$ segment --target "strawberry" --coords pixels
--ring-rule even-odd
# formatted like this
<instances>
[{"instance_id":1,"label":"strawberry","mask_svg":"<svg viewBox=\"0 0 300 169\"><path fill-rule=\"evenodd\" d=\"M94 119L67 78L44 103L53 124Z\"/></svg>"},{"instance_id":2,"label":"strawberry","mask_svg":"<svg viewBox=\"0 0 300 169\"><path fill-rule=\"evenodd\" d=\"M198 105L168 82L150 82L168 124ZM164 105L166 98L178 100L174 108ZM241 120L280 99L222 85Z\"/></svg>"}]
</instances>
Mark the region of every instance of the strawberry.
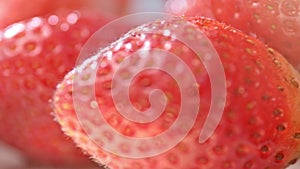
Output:
<instances>
[{"instance_id":1,"label":"strawberry","mask_svg":"<svg viewBox=\"0 0 300 169\"><path fill-rule=\"evenodd\" d=\"M205 0L197 0L198 6L187 10L186 15L201 15L203 10L207 11L209 8L212 15L210 15L220 21L221 21L231 25L245 32L246 33L257 37L284 55L296 69L300 70L300 49L298 45L300 38L300 31L299 8L300 2L296 0L284 0L280 1L260 0L213 0L209 1Z\"/></svg>"},{"instance_id":2,"label":"strawberry","mask_svg":"<svg viewBox=\"0 0 300 169\"><path fill-rule=\"evenodd\" d=\"M165 169L169 168L190 169L219 169L223 168L242 169L281 169L295 162L299 155L300 141L299 91L299 76L294 68L276 51L253 37L247 35L236 29L219 22L198 17L190 18L185 22L178 18L146 24L133 30L67 74L64 80L58 85L53 100L53 106L56 118L61 125L64 132L71 137L86 152L99 163L111 169ZM222 102L210 101L215 97L220 99L223 95L220 91L214 96L212 92L213 82L203 63L195 53L199 53L202 60L213 58L211 53L204 53L210 42L198 42L196 46L204 45L202 52L192 51L181 38L186 37L189 41L198 37L203 38L202 34L206 35L217 52L223 65L226 78L226 100L223 114L214 132L210 136L205 124L209 116L210 109L213 104ZM214 113L208 124L213 124L218 116ZM151 112L152 108L156 114L162 110L158 118L153 118ZM176 142L178 134L187 134L183 139ZM199 136L200 132L209 135L208 139ZM163 133L171 134L162 138L156 137ZM212 66L213 73L221 68ZM197 93L201 97L201 101L196 99ZM198 115L192 114L195 109ZM184 64L189 68L186 72ZM199 112L194 108L199 106ZM164 109L159 109L162 104Z\"/></svg>"},{"instance_id":3,"label":"strawberry","mask_svg":"<svg viewBox=\"0 0 300 169\"><path fill-rule=\"evenodd\" d=\"M109 0L111 1L103 0L46 0L37 0L32 3L27 2L29 1L23 0L9 0L11 1L0 0L0 28L3 28L15 22L19 21L36 16L45 15L52 12L56 11L62 8L77 10L77 9L86 8L90 10L94 10L99 11L108 15L117 16L121 15L125 11L126 1L128 0Z\"/></svg>"},{"instance_id":4,"label":"strawberry","mask_svg":"<svg viewBox=\"0 0 300 169\"><path fill-rule=\"evenodd\" d=\"M72 11L62 11L55 14L32 18L12 25L8 27L0 32L0 99L0 138L7 143L16 147L33 160L42 163L47 163L55 165L70 165L77 166L91 164L90 160L76 147L72 140L66 137L61 130L59 125L53 120L52 111L49 101L52 97L55 87L63 78L66 73L74 67L78 55L85 41L101 26L107 22L105 18L97 14L86 12Z\"/></svg>"}]
</instances>

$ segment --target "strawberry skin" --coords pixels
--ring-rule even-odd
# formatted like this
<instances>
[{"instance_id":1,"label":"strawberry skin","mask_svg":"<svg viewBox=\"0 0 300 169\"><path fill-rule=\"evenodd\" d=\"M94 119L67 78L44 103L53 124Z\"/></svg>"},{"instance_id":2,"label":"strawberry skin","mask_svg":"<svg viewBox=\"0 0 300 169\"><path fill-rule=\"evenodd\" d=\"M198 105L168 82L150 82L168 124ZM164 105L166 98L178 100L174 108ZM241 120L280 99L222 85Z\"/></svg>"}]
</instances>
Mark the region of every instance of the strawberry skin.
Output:
<instances>
[{"instance_id":1,"label":"strawberry skin","mask_svg":"<svg viewBox=\"0 0 300 169\"><path fill-rule=\"evenodd\" d=\"M203 16L202 11L206 11L210 9L211 17L230 25L241 30L246 33L257 37L285 56L296 69L300 70L300 50L299 46L300 36L300 31L299 8L300 2L297 0L283 0L279 1L271 0L203 0L196 0L198 5L193 7L191 6L183 13L190 16L199 15Z\"/></svg>"},{"instance_id":2,"label":"strawberry skin","mask_svg":"<svg viewBox=\"0 0 300 169\"><path fill-rule=\"evenodd\" d=\"M220 169L224 168L239 169L281 169L295 162L299 155L300 141L299 92L299 76L292 66L281 55L258 40L224 24L212 20L196 17L186 19L202 31L210 40L218 53L223 64L226 77L227 94L225 108L222 119L212 137L202 144L198 141L200 131L203 125L210 107L211 91L211 85L207 72L202 63L191 50L182 43L170 36L175 31L183 31L188 38L194 37L187 25L184 30L175 28L183 22L175 20L160 21L139 27L133 30L115 43L67 74L63 82L59 84L53 99L53 104L55 115L63 130L66 134L72 137L77 144L99 163L105 165L111 169L165 169L169 168L190 169ZM199 93L201 97L200 108L196 121L191 130L181 142L171 149L157 156L144 158L129 158L118 156L118 154L138 151L142 153L152 150L156 145L167 144L172 140L153 141L153 145L142 145L128 144L116 139L111 130L102 130L107 124L123 135L133 138L147 138L155 136L170 128L179 116L180 103L182 98L179 86L173 78L163 71L153 70L134 72L138 66L153 65L161 65L162 70L170 68L186 82L185 74L181 74L178 63L158 55L151 55L154 49L161 49L172 53L179 57L192 71L198 84ZM130 82L129 93L131 103L137 110L144 111L151 107L149 97L154 89L159 89L165 93L167 102L164 111L159 118L149 123L140 123L131 121L123 117L118 110L123 111L127 108L117 109L112 97L112 91L120 91L128 89L119 89L120 85L127 83L128 78L131 74L135 74L135 78ZM104 146L112 142L121 149L113 154L104 150L100 145ZM154 27L165 30L167 34L154 34L146 33L144 31ZM120 67L122 73L115 77L117 82L114 86L112 78ZM102 123L97 119L98 108L106 122ZM136 55L132 53L146 50L151 54L145 55ZM79 122L78 117L78 111L84 114L85 119ZM119 66L128 59L127 68ZM98 72L94 75L90 73L94 70ZM95 86L95 92L89 89Z\"/></svg>"},{"instance_id":3,"label":"strawberry skin","mask_svg":"<svg viewBox=\"0 0 300 169\"><path fill-rule=\"evenodd\" d=\"M0 1L0 12L1 16L0 27L2 28L7 26L18 21L22 21L22 20L36 16L44 15L50 12L52 12L60 8L64 8L75 9L79 8L84 5L83 1L79 0L72 0L74 1L66 0L55 1L43 0L37 0L33 3L28 3L27 1L21 0L17 0L3 1L4 0ZM12 11L19 11L17 12L10 12ZM90 0L87 1L91 2Z\"/></svg>"},{"instance_id":4,"label":"strawberry skin","mask_svg":"<svg viewBox=\"0 0 300 169\"><path fill-rule=\"evenodd\" d=\"M104 25L107 21L101 15L75 11L73 12L67 11L43 17L36 17L12 25L8 27L0 32L0 99L0 139L4 140L5 142L18 148L33 161L56 165L66 165L79 166L91 164L90 160L77 148L70 138L65 136L51 114L52 110L49 101L52 97L55 87L63 78L68 71L73 68L81 48L85 42L100 26Z\"/></svg>"},{"instance_id":5,"label":"strawberry skin","mask_svg":"<svg viewBox=\"0 0 300 169\"><path fill-rule=\"evenodd\" d=\"M233 9L226 5L229 2L227 1L212 0L212 9L217 19L233 26L249 34L253 34L266 43L284 55L296 69L300 70L300 60L299 56L300 52L300 49L298 44L300 40L300 22L299 18L298 13L300 2L296 0L292 0L272 1L268 0L250 1L246 1L238 2L235 0L229 3L235 4ZM223 14L228 13L230 14Z\"/></svg>"},{"instance_id":6,"label":"strawberry skin","mask_svg":"<svg viewBox=\"0 0 300 169\"><path fill-rule=\"evenodd\" d=\"M11 24L31 17L45 15L61 9L68 9L72 10L83 9L94 10L110 16L118 16L122 14L125 10L126 5L128 0L109 0L111 1L103 0L46 0L35 0L34 3L29 3L25 0L9 0L11 1L0 0L0 27L1 29ZM19 11L17 12L11 12L13 11Z\"/></svg>"}]
</instances>

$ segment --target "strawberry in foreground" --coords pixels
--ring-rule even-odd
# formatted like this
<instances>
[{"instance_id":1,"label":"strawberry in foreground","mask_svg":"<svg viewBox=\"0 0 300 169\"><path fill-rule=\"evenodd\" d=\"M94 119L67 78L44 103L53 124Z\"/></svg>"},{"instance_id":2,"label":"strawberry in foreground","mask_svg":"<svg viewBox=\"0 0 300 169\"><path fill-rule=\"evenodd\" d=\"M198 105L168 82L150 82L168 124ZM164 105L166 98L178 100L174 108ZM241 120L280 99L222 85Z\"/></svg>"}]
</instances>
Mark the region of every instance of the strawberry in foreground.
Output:
<instances>
[{"instance_id":1,"label":"strawberry in foreground","mask_svg":"<svg viewBox=\"0 0 300 169\"><path fill-rule=\"evenodd\" d=\"M66 137L61 130L59 125L55 122L52 115L52 110L49 101L52 97L56 85L62 80L66 73L73 68L80 51L86 40L98 29L108 21L100 15L94 13L74 11L62 11L55 14L42 17L36 17L12 25L8 27L0 32L0 99L0 138L7 143L16 147L19 149L32 160L40 163L44 163L56 165L70 165L79 166L92 164L88 158L77 148L70 138Z\"/></svg>"},{"instance_id":2,"label":"strawberry in foreground","mask_svg":"<svg viewBox=\"0 0 300 169\"><path fill-rule=\"evenodd\" d=\"M300 133L299 76L292 66L281 55L258 40L224 24L212 20L196 17L187 19L190 23L182 29L177 25L186 24L179 19L156 22L144 25L132 31L69 73L58 86L53 101L55 116L66 134L72 137L79 146L100 164L106 165L109 169L160 169L165 168L192 169L220 169L224 168L241 169L281 169L295 162L299 155L300 145ZM224 67L227 89L226 104L223 116L215 132L203 145L199 143L199 134L205 120L211 104L211 85L208 74L201 61L190 49L171 35L177 31L182 32L188 38L192 39L197 36L193 34L194 25L198 27L211 41L219 55ZM118 155L137 152L141 155L152 151L161 146L169 145L173 140L157 140L147 144L128 143L118 139L113 131L117 131L127 138L144 138L151 139L175 125L183 98L182 92L187 92L191 99L185 99L190 103L194 102L195 91L187 88L181 91L179 87L193 85L198 89L201 100L199 113L192 129L184 139L174 147L158 156L143 158L126 158ZM166 98L166 106L160 117L148 123L142 123L123 117L121 112L133 113L138 110L144 113L157 103L152 98L162 104ZM156 53L157 49L171 52L181 59L189 67L197 81L197 85L191 84L179 63L167 57ZM194 121L191 114L188 110L182 118L187 118L178 129L179 133ZM155 89L160 89L165 95L164 99L151 92ZM151 28L163 30L162 34L145 33ZM158 67L162 69L147 69L140 72L136 69L146 66ZM183 83L178 84L174 77L162 70L173 71L174 75ZM125 93L129 92L129 100L135 109L131 109ZM116 147L112 153L107 146L112 144ZM100 113L105 120L99 120ZM207 57L205 53L199 57ZM115 130L108 129L107 125ZM125 86L130 82L130 87ZM96 74L91 73L96 70ZM135 75L131 82L130 79Z\"/></svg>"},{"instance_id":3,"label":"strawberry in foreground","mask_svg":"<svg viewBox=\"0 0 300 169\"><path fill-rule=\"evenodd\" d=\"M300 70L300 50L299 46L300 36L300 26L299 11L300 1L294 0L283 0L279 1L261 0L215 0L207 1L209 0L196 0L198 5L193 8L191 7L184 13L191 16L196 15L202 15L203 11L210 9L213 18L226 23L234 27L239 29L248 34L256 36L263 41L284 55L296 69ZM192 6L191 2L189 5Z\"/></svg>"}]
</instances>

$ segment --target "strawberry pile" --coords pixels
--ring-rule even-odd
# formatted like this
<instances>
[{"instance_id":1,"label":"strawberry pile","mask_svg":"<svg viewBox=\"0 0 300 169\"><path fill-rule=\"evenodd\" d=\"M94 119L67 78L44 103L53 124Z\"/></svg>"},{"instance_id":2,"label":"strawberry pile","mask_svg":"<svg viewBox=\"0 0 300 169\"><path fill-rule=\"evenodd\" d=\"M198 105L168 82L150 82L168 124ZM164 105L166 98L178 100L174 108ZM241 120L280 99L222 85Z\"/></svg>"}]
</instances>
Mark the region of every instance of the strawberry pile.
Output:
<instances>
[{"instance_id":1,"label":"strawberry pile","mask_svg":"<svg viewBox=\"0 0 300 169\"><path fill-rule=\"evenodd\" d=\"M20 9L22 5L33 9L0 20L0 140L20 150L27 158L30 164L57 167L114 169L284 169L295 164L300 155L300 62L298 58L299 50L297 46L299 39L297 11L300 3L292 0L283 1L191 0L167 0L166 11L179 15L144 23L119 37L113 37L116 41L106 47L94 49L95 53L82 53L89 44L89 38L111 20L100 9L95 10L95 4L106 4L101 1L63 0L59 2L41 1L32 6L21 0L15 0L4 9ZM125 11L125 0L119 0L116 15ZM79 57L86 54L85 60Z\"/></svg>"}]
</instances>

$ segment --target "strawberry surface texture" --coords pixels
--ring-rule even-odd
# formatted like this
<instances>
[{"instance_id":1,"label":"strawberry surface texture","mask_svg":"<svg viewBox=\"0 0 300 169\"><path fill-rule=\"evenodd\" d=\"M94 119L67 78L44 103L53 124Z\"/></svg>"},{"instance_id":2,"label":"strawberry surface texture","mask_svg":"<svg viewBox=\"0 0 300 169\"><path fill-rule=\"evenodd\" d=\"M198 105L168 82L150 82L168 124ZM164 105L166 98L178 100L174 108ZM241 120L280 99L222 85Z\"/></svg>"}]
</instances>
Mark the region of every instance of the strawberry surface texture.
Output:
<instances>
[{"instance_id":1,"label":"strawberry surface texture","mask_svg":"<svg viewBox=\"0 0 300 169\"><path fill-rule=\"evenodd\" d=\"M199 17L184 17L157 21L143 25L131 31L112 44L84 62L66 75L63 81L58 85L52 102L56 119L60 124L64 132L74 140L77 144L81 148L100 164L112 169L169 169L173 168L184 169L282 169L296 162L299 155L300 141L300 129L299 76L297 72L282 55L259 40L225 24L212 20ZM211 56L206 53L197 53L176 36L181 33L187 40L200 36L199 31L210 40L211 44L215 49L221 61L225 76L226 93L225 106L221 119L212 135L202 143L199 142L199 135L205 124L211 105L213 83L202 60ZM176 124L180 118L184 119L171 134L175 136L179 133L183 132L192 124L191 128L182 140L167 150L152 156L139 157L157 150L172 143L173 139L154 139L150 142L126 141L135 138L149 140L156 138ZM158 118L153 118L151 113L153 109L162 112ZM197 117L193 115L193 105L197 105ZM187 76L187 72L192 74L196 83L191 83L194 79ZM165 105L164 109L154 109L158 105ZM125 116L133 112L135 117ZM200 41L198 45L208 45ZM161 93L153 92L158 88ZM195 99L198 94L201 100ZM188 66L188 72L183 70ZM133 157L134 152L139 155ZM148 121L146 117L153 119Z\"/></svg>"},{"instance_id":2,"label":"strawberry surface texture","mask_svg":"<svg viewBox=\"0 0 300 169\"><path fill-rule=\"evenodd\" d=\"M0 35L0 100L0 139L22 151L30 159L38 163L63 166L84 166L93 164L89 158L82 153L80 149L76 147L72 140L64 135L59 126L53 119L51 107L49 101L52 97L56 85L62 80L66 73L73 68L80 51L86 40L98 29L108 21L98 13L83 11L71 11L65 10L39 17L35 17L11 25L1 30Z\"/></svg>"},{"instance_id":3,"label":"strawberry surface texture","mask_svg":"<svg viewBox=\"0 0 300 169\"><path fill-rule=\"evenodd\" d=\"M300 19L299 15L300 5L300 0L184 0L186 7L180 10L174 7L179 7L180 1L176 0L170 0L166 5L166 10L171 13L179 15L184 15L193 16L197 15L209 17L226 23L227 24L239 29L248 34L258 38L273 48L277 50L287 58L289 62L299 70L300 70L300 56L299 58L300 50L299 46L300 36Z\"/></svg>"}]
</instances>

